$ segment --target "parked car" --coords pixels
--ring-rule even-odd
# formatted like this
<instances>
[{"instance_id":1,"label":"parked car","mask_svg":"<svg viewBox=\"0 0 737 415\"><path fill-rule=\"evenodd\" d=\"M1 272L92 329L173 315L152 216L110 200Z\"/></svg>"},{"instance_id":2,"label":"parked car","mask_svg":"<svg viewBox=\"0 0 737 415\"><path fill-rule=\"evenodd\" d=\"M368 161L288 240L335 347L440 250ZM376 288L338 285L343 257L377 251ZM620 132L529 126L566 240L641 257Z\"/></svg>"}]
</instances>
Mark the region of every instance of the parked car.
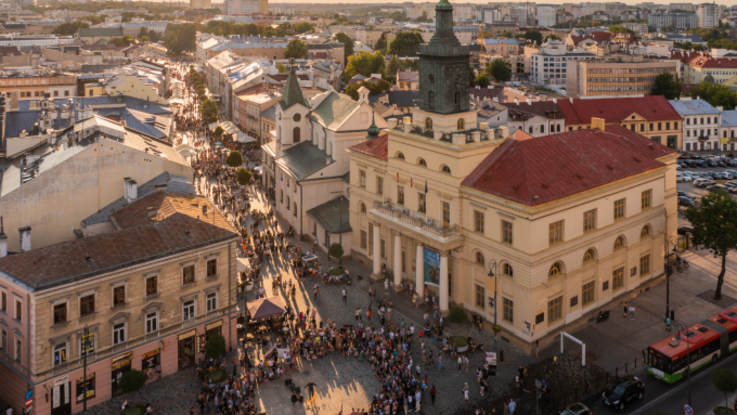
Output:
<instances>
[{"instance_id":1,"label":"parked car","mask_svg":"<svg viewBox=\"0 0 737 415\"><path fill-rule=\"evenodd\" d=\"M696 197L686 192L680 191L678 191L678 196L681 197L685 197L693 199L696 199Z\"/></svg>"},{"instance_id":2,"label":"parked car","mask_svg":"<svg viewBox=\"0 0 737 415\"><path fill-rule=\"evenodd\" d=\"M593 412L585 405L581 403L577 403L572 405L571 405L563 411L562 410L561 415L593 415Z\"/></svg>"},{"instance_id":3,"label":"parked car","mask_svg":"<svg viewBox=\"0 0 737 415\"><path fill-rule=\"evenodd\" d=\"M719 184L715 184L717 185L713 185L707 188L708 191L713 193L715 192L722 191L726 192L728 191L727 187L724 186Z\"/></svg>"},{"instance_id":4,"label":"parked car","mask_svg":"<svg viewBox=\"0 0 737 415\"><path fill-rule=\"evenodd\" d=\"M695 205L695 203L694 199L688 198L690 197L679 196L678 201L679 206L681 206L690 207Z\"/></svg>"},{"instance_id":5,"label":"parked car","mask_svg":"<svg viewBox=\"0 0 737 415\"><path fill-rule=\"evenodd\" d=\"M713 174L712 177L717 180L732 180L733 178L731 174L726 172L717 172Z\"/></svg>"},{"instance_id":6,"label":"parked car","mask_svg":"<svg viewBox=\"0 0 737 415\"><path fill-rule=\"evenodd\" d=\"M623 410L626 403L636 398L639 399L643 399L645 390L644 382L633 375L632 377L622 378L618 384L610 386L603 392L602 399L605 404L619 410Z\"/></svg>"},{"instance_id":7,"label":"parked car","mask_svg":"<svg viewBox=\"0 0 737 415\"><path fill-rule=\"evenodd\" d=\"M705 188L709 186L715 185L715 182L712 180L700 178L694 181L694 185L701 188Z\"/></svg>"},{"instance_id":8,"label":"parked car","mask_svg":"<svg viewBox=\"0 0 737 415\"><path fill-rule=\"evenodd\" d=\"M717 161L712 159L708 159L704 161L709 165L707 166L713 167L717 167L718 165Z\"/></svg>"}]
</instances>

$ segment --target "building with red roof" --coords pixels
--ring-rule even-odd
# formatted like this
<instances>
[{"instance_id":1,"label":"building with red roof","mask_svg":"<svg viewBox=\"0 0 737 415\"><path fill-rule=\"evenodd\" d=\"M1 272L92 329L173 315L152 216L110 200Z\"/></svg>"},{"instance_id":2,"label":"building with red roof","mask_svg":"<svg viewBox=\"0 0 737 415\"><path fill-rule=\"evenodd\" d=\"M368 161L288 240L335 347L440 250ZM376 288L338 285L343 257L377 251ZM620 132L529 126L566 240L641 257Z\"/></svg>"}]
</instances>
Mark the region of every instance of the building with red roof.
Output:
<instances>
[{"instance_id":1,"label":"building with red roof","mask_svg":"<svg viewBox=\"0 0 737 415\"><path fill-rule=\"evenodd\" d=\"M675 149L682 148L682 117L663 96L646 95L641 97L578 99L557 100L557 104L565 119L565 124L568 131L591 128L594 119L603 119L606 125L621 125L646 137Z\"/></svg>"},{"instance_id":2,"label":"building with red roof","mask_svg":"<svg viewBox=\"0 0 737 415\"><path fill-rule=\"evenodd\" d=\"M722 84L737 74L737 57L730 57L714 58L706 56L701 56L691 59L686 65L684 82L687 84L699 84L701 81L708 80L713 83Z\"/></svg>"}]
</instances>

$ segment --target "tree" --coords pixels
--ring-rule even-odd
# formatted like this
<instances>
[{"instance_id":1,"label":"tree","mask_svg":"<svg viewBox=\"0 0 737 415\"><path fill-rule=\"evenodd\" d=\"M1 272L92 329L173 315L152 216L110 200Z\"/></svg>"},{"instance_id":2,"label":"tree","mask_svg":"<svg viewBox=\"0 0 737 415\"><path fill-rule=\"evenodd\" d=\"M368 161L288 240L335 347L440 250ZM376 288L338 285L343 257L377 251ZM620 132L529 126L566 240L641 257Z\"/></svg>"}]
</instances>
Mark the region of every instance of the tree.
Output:
<instances>
[{"instance_id":1,"label":"tree","mask_svg":"<svg viewBox=\"0 0 737 415\"><path fill-rule=\"evenodd\" d=\"M121 38L113 38L108 41L108 44L112 44L116 46L117 47L127 47L134 43L135 43L135 39L131 36L125 36Z\"/></svg>"},{"instance_id":2,"label":"tree","mask_svg":"<svg viewBox=\"0 0 737 415\"><path fill-rule=\"evenodd\" d=\"M218 139L221 137L224 132L223 128L221 126L217 126L213 132L213 133Z\"/></svg>"},{"instance_id":3,"label":"tree","mask_svg":"<svg viewBox=\"0 0 737 415\"><path fill-rule=\"evenodd\" d=\"M539 45L542 44L543 37L541 32L540 32L536 30L527 30L524 35L524 38L530 40Z\"/></svg>"},{"instance_id":4,"label":"tree","mask_svg":"<svg viewBox=\"0 0 737 415\"><path fill-rule=\"evenodd\" d=\"M196 33L199 25L192 23L194 24L168 24L164 34L164 44L167 48L170 54L177 55L190 52L194 52L196 48Z\"/></svg>"},{"instance_id":5,"label":"tree","mask_svg":"<svg viewBox=\"0 0 737 415\"><path fill-rule=\"evenodd\" d=\"M240 185L245 186L249 184L251 180L252 176L251 172L250 172L244 168L240 168L237 174L237 181Z\"/></svg>"},{"instance_id":6,"label":"tree","mask_svg":"<svg viewBox=\"0 0 737 415\"><path fill-rule=\"evenodd\" d=\"M693 206L687 209L684 215L694 228L691 232L693 245L710 250L715 257L721 257L721 271L718 278L714 299L720 301L726 266L727 255L731 249L737 248L737 201L724 191L719 191L702 196L700 207Z\"/></svg>"},{"instance_id":7,"label":"tree","mask_svg":"<svg viewBox=\"0 0 737 415\"><path fill-rule=\"evenodd\" d=\"M338 32L333 38L344 45L344 51L345 61L350 56L354 54L354 43L352 39L343 32Z\"/></svg>"},{"instance_id":8,"label":"tree","mask_svg":"<svg viewBox=\"0 0 737 415\"><path fill-rule=\"evenodd\" d=\"M344 253L343 246L339 243L334 243L330 245L328 252L329 255L338 259L339 261L339 268L342 264L342 257Z\"/></svg>"},{"instance_id":9,"label":"tree","mask_svg":"<svg viewBox=\"0 0 737 415\"><path fill-rule=\"evenodd\" d=\"M737 105L737 94L729 89L730 88L717 84L712 84L703 80L697 89L692 90L691 94L692 98L700 97L713 106L723 106L725 110L733 110Z\"/></svg>"},{"instance_id":10,"label":"tree","mask_svg":"<svg viewBox=\"0 0 737 415\"><path fill-rule=\"evenodd\" d=\"M545 39L546 40L560 40L560 38L553 34L549 34Z\"/></svg>"},{"instance_id":11,"label":"tree","mask_svg":"<svg viewBox=\"0 0 737 415\"><path fill-rule=\"evenodd\" d=\"M386 35L384 32L377 41L374 47L375 51L380 51L385 52L387 48L387 42Z\"/></svg>"},{"instance_id":12,"label":"tree","mask_svg":"<svg viewBox=\"0 0 737 415\"><path fill-rule=\"evenodd\" d=\"M205 345L205 354L208 359L217 359L223 356L226 352L226 345L224 337L221 335L213 335L208 338Z\"/></svg>"},{"instance_id":13,"label":"tree","mask_svg":"<svg viewBox=\"0 0 737 415\"><path fill-rule=\"evenodd\" d=\"M670 100L674 100L679 98L681 94L681 82L677 79L671 73L663 72L656 77L651 95L661 95Z\"/></svg>"},{"instance_id":14,"label":"tree","mask_svg":"<svg viewBox=\"0 0 737 415\"><path fill-rule=\"evenodd\" d=\"M472 88L476 86L476 76L477 78L476 70L472 67L474 66L469 65L469 88Z\"/></svg>"},{"instance_id":15,"label":"tree","mask_svg":"<svg viewBox=\"0 0 737 415\"><path fill-rule=\"evenodd\" d=\"M233 167L240 167L243 163L243 158L240 152L235 150L230 153L226 159L226 163L230 166Z\"/></svg>"},{"instance_id":16,"label":"tree","mask_svg":"<svg viewBox=\"0 0 737 415\"><path fill-rule=\"evenodd\" d=\"M276 67L279 73L287 73L288 71L287 67L282 63L280 62L279 61L276 65Z\"/></svg>"},{"instance_id":17,"label":"tree","mask_svg":"<svg viewBox=\"0 0 737 415\"><path fill-rule=\"evenodd\" d=\"M213 101L209 99L202 103L201 108L201 112L204 117L211 120L211 116L215 118L215 121L209 121L212 122L218 121L217 120L218 111L217 104Z\"/></svg>"},{"instance_id":18,"label":"tree","mask_svg":"<svg viewBox=\"0 0 737 415\"><path fill-rule=\"evenodd\" d=\"M402 65L400 60L399 59L395 54L390 60L386 68L387 79L394 79L396 76L398 71L402 70Z\"/></svg>"},{"instance_id":19,"label":"tree","mask_svg":"<svg viewBox=\"0 0 737 415\"><path fill-rule=\"evenodd\" d=\"M391 90L391 85L387 80L381 79L373 82L362 81L361 83L348 85L345 90L345 94L348 95L356 102L359 98L358 88L362 87L366 87L369 91L369 96L377 94Z\"/></svg>"},{"instance_id":20,"label":"tree","mask_svg":"<svg viewBox=\"0 0 737 415\"><path fill-rule=\"evenodd\" d=\"M665 26L661 27L660 32L666 33L673 32L675 31L673 26L668 25L670 26Z\"/></svg>"},{"instance_id":21,"label":"tree","mask_svg":"<svg viewBox=\"0 0 737 415\"><path fill-rule=\"evenodd\" d=\"M308 51L307 44L298 39L292 39L288 44L285 52L284 53L285 58L303 59L307 57Z\"/></svg>"},{"instance_id":22,"label":"tree","mask_svg":"<svg viewBox=\"0 0 737 415\"><path fill-rule=\"evenodd\" d=\"M148 29L144 26L143 25L140 29L138 36L139 39L144 36L148 36Z\"/></svg>"},{"instance_id":23,"label":"tree","mask_svg":"<svg viewBox=\"0 0 737 415\"><path fill-rule=\"evenodd\" d=\"M482 88L485 88L489 86L491 82L489 76L484 73L480 73L476 78L476 84Z\"/></svg>"},{"instance_id":24,"label":"tree","mask_svg":"<svg viewBox=\"0 0 737 415\"><path fill-rule=\"evenodd\" d=\"M613 34L620 33L635 33L634 31L625 27L621 25L612 25L614 26L610 26L608 31Z\"/></svg>"},{"instance_id":25,"label":"tree","mask_svg":"<svg viewBox=\"0 0 737 415\"><path fill-rule=\"evenodd\" d=\"M147 36L142 36L138 39L143 43L150 42L150 38Z\"/></svg>"},{"instance_id":26,"label":"tree","mask_svg":"<svg viewBox=\"0 0 737 415\"><path fill-rule=\"evenodd\" d=\"M506 64L503 59L497 58L492 61L487 67L486 73L491 76L497 81L503 82L509 80L511 77L511 72L509 68L507 68Z\"/></svg>"},{"instance_id":27,"label":"tree","mask_svg":"<svg viewBox=\"0 0 737 415\"><path fill-rule=\"evenodd\" d=\"M136 369L132 369L122 374L119 384L123 393L130 393L134 394L142 389L146 381L146 377L144 373Z\"/></svg>"},{"instance_id":28,"label":"tree","mask_svg":"<svg viewBox=\"0 0 737 415\"><path fill-rule=\"evenodd\" d=\"M501 38L511 38L514 36L508 31L503 31L500 35Z\"/></svg>"},{"instance_id":29,"label":"tree","mask_svg":"<svg viewBox=\"0 0 737 415\"><path fill-rule=\"evenodd\" d=\"M346 79L348 80L358 74L368 77L370 77L372 73L379 73L383 75L385 74L385 56L380 52L377 51L373 53L360 52L356 55L348 56L348 62L346 66L345 73Z\"/></svg>"},{"instance_id":30,"label":"tree","mask_svg":"<svg viewBox=\"0 0 737 415\"><path fill-rule=\"evenodd\" d=\"M72 36L76 35L80 28L88 28L90 27L89 23L83 22L78 20L76 21L63 23L57 26L52 30L52 34L63 36Z\"/></svg>"},{"instance_id":31,"label":"tree","mask_svg":"<svg viewBox=\"0 0 737 415\"><path fill-rule=\"evenodd\" d=\"M389 46L389 54L403 56L401 57L410 56L414 56L416 55L420 44L424 42L424 41L420 33L412 31L413 32L401 32L396 35L396 37Z\"/></svg>"},{"instance_id":32,"label":"tree","mask_svg":"<svg viewBox=\"0 0 737 415\"><path fill-rule=\"evenodd\" d=\"M714 371L711 376L712 382L716 389L724 393L725 399L725 408L726 406L728 409L727 394L737 391L737 376L730 369L726 368L721 368Z\"/></svg>"}]
</instances>

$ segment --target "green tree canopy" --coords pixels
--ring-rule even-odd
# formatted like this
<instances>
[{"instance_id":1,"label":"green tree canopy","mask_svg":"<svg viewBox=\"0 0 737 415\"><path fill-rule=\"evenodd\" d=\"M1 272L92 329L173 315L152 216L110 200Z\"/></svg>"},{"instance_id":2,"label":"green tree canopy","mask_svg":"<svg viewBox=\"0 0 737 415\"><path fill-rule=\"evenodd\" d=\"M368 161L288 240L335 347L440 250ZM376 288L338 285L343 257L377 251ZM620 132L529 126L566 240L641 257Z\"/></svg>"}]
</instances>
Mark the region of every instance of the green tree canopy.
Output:
<instances>
[{"instance_id":1,"label":"green tree canopy","mask_svg":"<svg viewBox=\"0 0 737 415\"><path fill-rule=\"evenodd\" d=\"M141 390L145 384L146 380L146 377L144 373L136 369L132 369L122 374L119 384L123 393L135 393Z\"/></svg>"},{"instance_id":2,"label":"green tree canopy","mask_svg":"<svg viewBox=\"0 0 737 415\"><path fill-rule=\"evenodd\" d=\"M391 90L391 84L387 81L381 78L380 80L373 82L362 81L361 83L348 85L345 90L346 95L348 95L355 101L359 100L359 95L358 90L362 87L366 87L369 91L369 96L377 94Z\"/></svg>"},{"instance_id":3,"label":"green tree canopy","mask_svg":"<svg viewBox=\"0 0 737 415\"><path fill-rule=\"evenodd\" d=\"M608 31L613 34L620 33L635 33L634 31L621 25L614 25L610 26Z\"/></svg>"},{"instance_id":4,"label":"green tree canopy","mask_svg":"<svg viewBox=\"0 0 737 415\"><path fill-rule=\"evenodd\" d=\"M505 62L502 58L497 58L492 61L487 67L486 72L497 81L503 82L508 81L511 77L511 72L509 68L508 69Z\"/></svg>"},{"instance_id":5,"label":"green tree canopy","mask_svg":"<svg viewBox=\"0 0 737 415\"><path fill-rule=\"evenodd\" d=\"M501 38L512 38L513 36L511 32L507 31L503 31L500 35Z\"/></svg>"},{"instance_id":6,"label":"green tree canopy","mask_svg":"<svg viewBox=\"0 0 737 415\"><path fill-rule=\"evenodd\" d=\"M543 37L541 32L540 32L536 30L527 30L524 34L524 38L530 40L539 45L542 44Z\"/></svg>"},{"instance_id":7,"label":"green tree canopy","mask_svg":"<svg viewBox=\"0 0 737 415\"><path fill-rule=\"evenodd\" d=\"M703 80L697 89L692 90L691 94L692 98L700 97L713 106L723 106L725 110L733 110L737 105L737 94L725 86L717 84L712 84Z\"/></svg>"},{"instance_id":8,"label":"green tree canopy","mask_svg":"<svg viewBox=\"0 0 737 415\"><path fill-rule=\"evenodd\" d=\"M223 128L221 126L217 126L213 132L213 134L218 138L222 137L221 136L224 132Z\"/></svg>"},{"instance_id":9,"label":"green tree canopy","mask_svg":"<svg viewBox=\"0 0 737 415\"><path fill-rule=\"evenodd\" d=\"M226 163L230 166L233 167L240 167L243 163L243 158L240 152L235 150L230 153L226 159Z\"/></svg>"},{"instance_id":10,"label":"green tree canopy","mask_svg":"<svg viewBox=\"0 0 737 415\"><path fill-rule=\"evenodd\" d=\"M175 55L194 52L196 47L196 34L198 26L197 24L188 24L168 24L164 34L164 44L167 48L169 53Z\"/></svg>"},{"instance_id":11,"label":"green tree canopy","mask_svg":"<svg viewBox=\"0 0 737 415\"><path fill-rule=\"evenodd\" d=\"M251 180L252 176L251 172L250 172L244 168L240 168L237 174L237 181L240 185L245 186L249 184Z\"/></svg>"},{"instance_id":12,"label":"green tree canopy","mask_svg":"<svg viewBox=\"0 0 737 415\"><path fill-rule=\"evenodd\" d=\"M308 22L301 22L292 26L294 33L298 34L302 34L308 32L313 32L316 25Z\"/></svg>"},{"instance_id":13,"label":"green tree canopy","mask_svg":"<svg viewBox=\"0 0 737 415\"><path fill-rule=\"evenodd\" d=\"M711 378L713 384L717 390L724 393L725 401L725 407L729 407L727 400L727 394L737 391L737 377L731 369L727 368L721 368L715 370L712 374Z\"/></svg>"},{"instance_id":14,"label":"green tree canopy","mask_svg":"<svg viewBox=\"0 0 737 415\"><path fill-rule=\"evenodd\" d=\"M125 36L121 38L113 38L108 41L108 44L112 44L116 46L117 47L127 47L134 43L135 43L135 39L131 36Z\"/></svg>"},{"instance_id":15,"label":"green tree canopy","mask_svg":"<svg viewBox=\"0 0 737 415\"><path fill-rule=\"evenodd\" d=\"M721 257L721 270L719 274L714 299L720 301L726 266L727 253L731 250L737 248L737 201L724 191L719 191L702 196L700 207L693 206L687 209L684 215L694 228L691 232L693 244L709 250L716 257Z\"/></svg>"},{"instance_id":16,"label":"green tree canopy","mask_svg":"<svg viewBox=\"0 0 737 415\"><path fill-rule=\"evenodd\" d=\"M334 39L344 45L344 55L347 63L348 57L354 54L354 45L355 47L353 40L349 36L342 32L340 32L334 35Z\"/></svg>"},{"instance_id":17,"label":"green tree canopy","mask_svg":"<svg viewBox=\"0 0 737 415\"><path fill-rule=\"evenodd\" d=\"M344 253L343 246L339 243L334 243L329 246L328 254L333 257L338 259L339 261L341 260Z\"/></svg>"},{"instance_id":18,"label":"green tree canopy","mask_svg":"<svg viewBox=\"0 0 737 415\"><path fill-rule=\"evenodd\" d=\"M285 58L303 59L307 57L308 52L308 48L306 43L298 39L292 39L288 44L285 52L284 53Z\"/></svg>"},{"instance_id":19,"label":"green tree canopy","mask_svg":"<svg viewBox=\"0 0 737 415\"><path fill-rule=\"evenodd\" d=\"M396 55L403 57L411 57L416 56L420 44L424 42L423 38L419 32L411 31L406 32L401 32L396 35L396 37L389 46L389 54Z\"/></svg>"},{"instance_id":20,"label":"green tree canopy","mask_svg":"<svg viewBox=\"0 0 737 415\"><path fill-rule=\"evenodd\" d=\"M91 24L78 20L76 21L63 23L55 27L52 31L53 34L61 36L75 36L80 28L89 28Z\"/></svg>"},{"instance_id":21,"label":"green tree canopy","mask_svg":"<svg viewBox=\"0 0 737 415\"><path fill-rule=\"evenodd\" d=\"M215 117L215 121L217 121L218 109L217 104L209 99L202 103L201 108L202 115L206 118L210 119L211 117Z\"/></svg>"},{"instance_id":22,"label":"green tree canopy","mask_svg":"<svg viewBox=\"0 0 737 415\"><path fill-rule=\"evenodd\" d=\"M373 73L378 73L385 74L385 56L380 52L377 51L373 53L360 52L356 55L348 56L348 62L345 69L346 79L348 80L358 74L368 77Z\"/></svg>"},{"instance_id":23,"label":"green tree canopy","mask_svg":"<svg viewBox=\"0 0 737 415\"><path fill-rule=\"evenodd\" d=\"M394 79L396 76L398 71L402 70L402 64L398 57L395 54L390 60L388 64L387 65L386 70L387 78L389 78Z\"/></svg>"},{"instance_id":24,"label":"green tree canopy","mask_svg":"<svg viewBox=\"0 0 737 415\"><path fill-rule=\"evenodd\" d=\"M277 62L276 67L279 73L287 73L288 71L287 67L282 63L281 62Z\"/></svg>"},{"instance_id":25,"label":"green tree canopy","mask_svg":"<svg viewBox=\"0 0 737 415\"><path fill-rule=\"evenodd\" d=\"M224 337L221 335L211 335L207 340L205 346L205 354L208 359L217 359L223 356L226 352L226 343Z\"/></svg>"},{"instance_id":26,"label":"green tree canopy","mask_svg":"<svg viewBox=\"0 0 737 415\"><path fill-rule=\"evenodd\" d=\"M374 46L374 50L377 51L386 52L387 46L387 44L386 33L383 33L377 41L375 45Z\"/></svg>"},{"instance_id":27,"label":"green tree canopy","mask_svg":"<svg viewBox=\"0 0 737 415\"><path fill-rule=\"evenodd\" d=\"M656 77L651 95L661 95L670 100L674 100L679 98L681 94L681 81L674 77L673 74L667 72L663 72Z\"/></svg>"},{"instance_id":28,"label":"green tree canopy","mask_svg":"<svg viewBox=\"0 0 737 415\"><path fill-rule=\"evenodd\" d=\"M476 85L480 86L481 88L485 88L489 86L491 82L488 74L482 73L476 77Z\"/></svg>"}]
</instances>

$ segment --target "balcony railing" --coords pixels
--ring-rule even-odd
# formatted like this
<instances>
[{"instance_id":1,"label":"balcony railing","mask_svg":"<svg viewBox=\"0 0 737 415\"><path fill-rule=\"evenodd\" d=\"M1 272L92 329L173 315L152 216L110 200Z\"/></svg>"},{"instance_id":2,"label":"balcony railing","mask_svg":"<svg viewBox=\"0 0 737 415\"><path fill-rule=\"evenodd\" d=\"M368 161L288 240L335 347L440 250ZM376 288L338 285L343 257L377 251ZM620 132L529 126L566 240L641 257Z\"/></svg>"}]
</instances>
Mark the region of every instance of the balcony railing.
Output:
<instances>
[{"instance_id":1,"label":"balcony railing","mask_svg":"<svg viewBox=\"0 0 737 415\"><path fill-rule=\"evenodd\" d=\"M448 238L458 234L456 225L448 227L443 226L442 222L427 217L423 214L418 212L413 212L406 208L392 203L386 202L374 201L373 208L383 215L388 216L399 221L418 230L423 231L442 238Z\"/></svg>"}]
</instances>

